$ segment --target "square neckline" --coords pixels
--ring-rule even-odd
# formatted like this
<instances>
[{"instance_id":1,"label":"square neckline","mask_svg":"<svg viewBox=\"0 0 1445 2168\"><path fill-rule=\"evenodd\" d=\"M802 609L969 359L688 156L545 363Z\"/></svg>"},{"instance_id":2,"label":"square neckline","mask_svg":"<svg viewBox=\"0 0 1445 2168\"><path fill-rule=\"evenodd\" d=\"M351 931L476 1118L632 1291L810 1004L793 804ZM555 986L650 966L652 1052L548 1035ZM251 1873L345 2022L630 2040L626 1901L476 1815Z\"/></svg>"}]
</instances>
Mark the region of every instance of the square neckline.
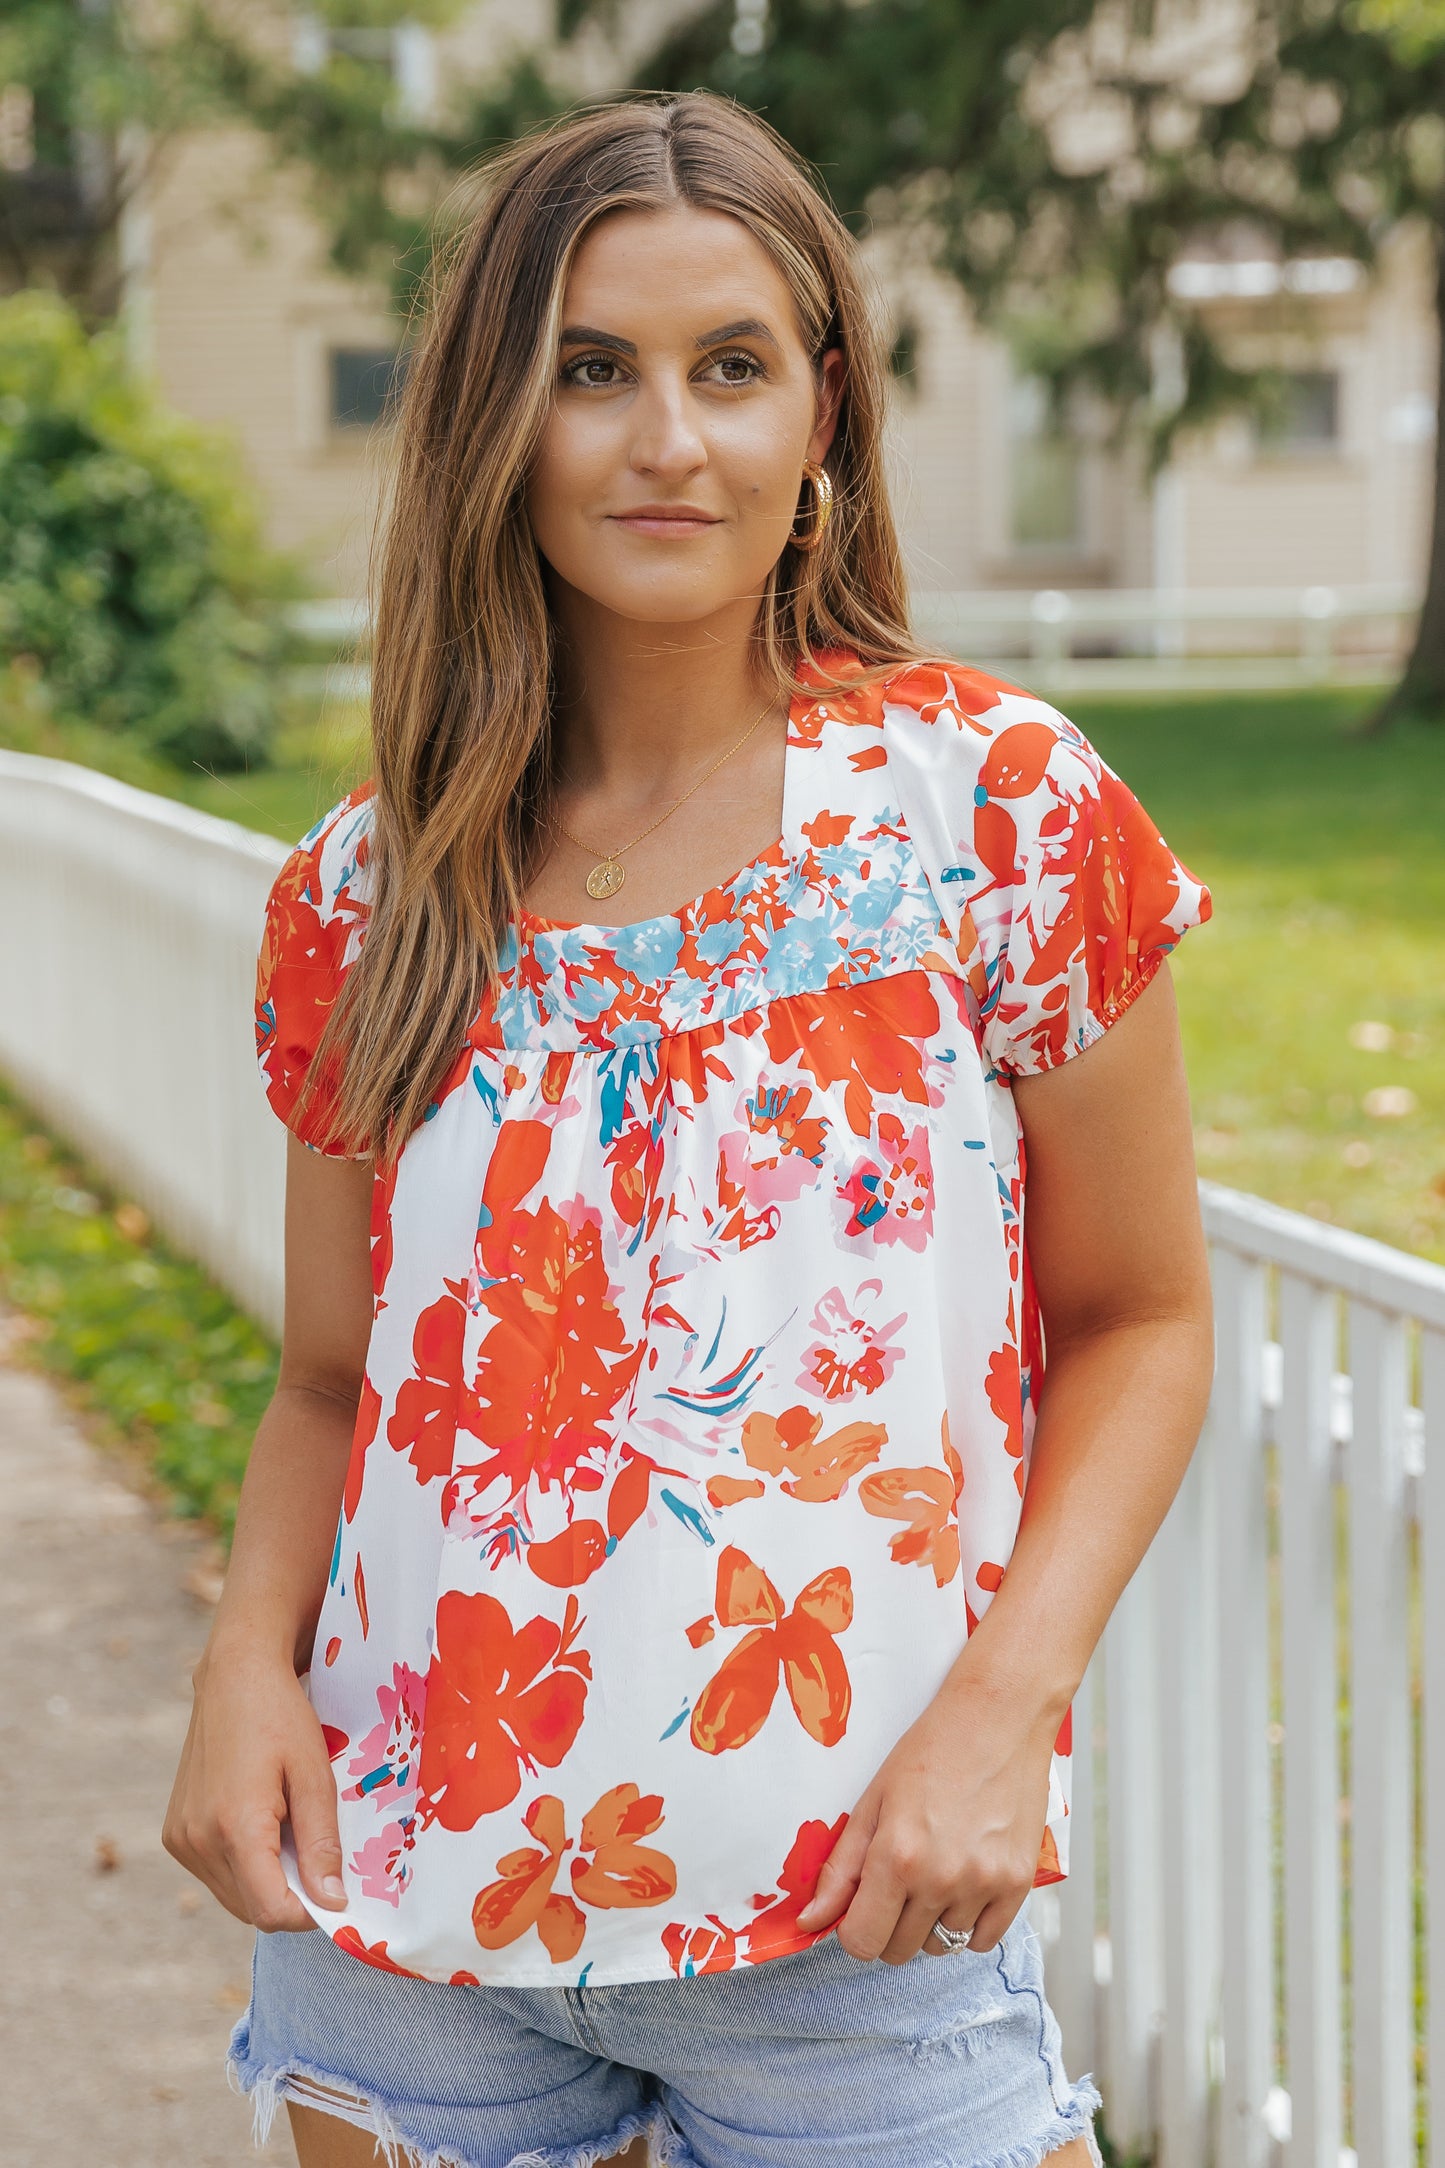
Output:
<instances>
[{"instance_id":1,"label":"square neckline","mask_svg":"<svg viewBox=\"0 0 1445 2168\"><path fill-rule=\"evenodd\" d=\"M780 832L769 845L722 880L686 900L673 911L658 913L620 924L544 917L521 908L513 920L514 929L523 936L580 934L591 937L588 946L614 947L627 938L642 935L648 930L679 926L700 917L718 916L707 908L715 898L727 899L745 882L788 865L795 856L795 796L797 777L795 727L800 709L813 703L819 695L810 690L789 696L785 729L782 807Z\"/></svg>"}]
</instances>

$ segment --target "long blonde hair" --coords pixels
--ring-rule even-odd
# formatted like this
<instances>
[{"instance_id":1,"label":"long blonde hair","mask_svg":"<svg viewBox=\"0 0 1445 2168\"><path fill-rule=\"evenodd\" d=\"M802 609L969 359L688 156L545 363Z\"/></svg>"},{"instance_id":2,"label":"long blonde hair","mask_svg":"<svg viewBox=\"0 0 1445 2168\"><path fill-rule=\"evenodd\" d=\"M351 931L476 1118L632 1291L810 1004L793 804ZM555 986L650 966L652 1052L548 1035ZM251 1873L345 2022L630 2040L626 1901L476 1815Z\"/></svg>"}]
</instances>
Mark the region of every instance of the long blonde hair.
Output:
<instances>
[{"instance_id":1,"label":"long blonde hair","mask_svg":"<svg viewBox=\"0 0 1445 2168\"><path fill-rule=\"evenodd\" d=\"M709 93L632 96L584 108L518 141L480 170L481 204L440 257L395 422L393 478L376 563L371 724L374 793L370 913L360 954L344 977L307 1082L339 1055L331 1139L390 1168L450 1064L504 955L552 795L553 630L537 548L524 509L524 485L553 400L564 285L581 238L607 213L695 207L726 213L747 226L785 277L814 367L829 346L841 347L846 371L840 415L827 462L836 504L820 547L808 553L786 544L766 583L755 630L758 669L780 692L795 693L823 650L851 650L850 682L920 653L908 626L902 563L886 487L882 443L887 378L879 329L847 231L790 146L753 114Z\"/></svg>"}]
</instances>

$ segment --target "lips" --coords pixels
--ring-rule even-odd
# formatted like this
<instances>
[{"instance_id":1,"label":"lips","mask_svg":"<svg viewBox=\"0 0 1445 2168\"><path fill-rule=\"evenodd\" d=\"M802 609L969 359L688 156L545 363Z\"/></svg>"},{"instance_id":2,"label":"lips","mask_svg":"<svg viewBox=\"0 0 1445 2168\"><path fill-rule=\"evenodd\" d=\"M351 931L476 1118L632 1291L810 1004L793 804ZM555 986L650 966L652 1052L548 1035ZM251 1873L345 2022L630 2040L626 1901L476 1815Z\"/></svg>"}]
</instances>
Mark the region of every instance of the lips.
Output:
<instances>
[{"instance_id":1,"label":"lips","mask_svg":"<svg viewBox=\"0 0 1445 2168\"><path fill-rule=\"evenodd\" d=\"M609 516L614 523L642 533L669 534L697 533L720 522L718 517L693 507L647 505Z\"/></svg>"}]
</instances>

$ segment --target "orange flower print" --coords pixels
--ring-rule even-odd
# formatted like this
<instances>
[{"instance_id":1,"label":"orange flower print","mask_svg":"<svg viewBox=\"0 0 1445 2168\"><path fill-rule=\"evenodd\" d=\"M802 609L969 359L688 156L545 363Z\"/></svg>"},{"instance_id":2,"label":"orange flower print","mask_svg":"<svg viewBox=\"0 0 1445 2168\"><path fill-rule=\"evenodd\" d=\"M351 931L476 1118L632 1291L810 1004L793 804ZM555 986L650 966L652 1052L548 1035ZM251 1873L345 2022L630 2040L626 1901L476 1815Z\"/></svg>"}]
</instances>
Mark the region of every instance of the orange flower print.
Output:
<instances>
[{"instance_id":1,"label":"orange flower print","mask_svg":"<svg viewBox=\"0 0 1445 2168\"><path fill-rule=\"evenodd\" d=\"M481 1347L474 1381L478 1422L484 1434L499 1441L495 1454L475 1474L505 1476L514 1498L534 1483L540 1489L569 1484L581 1464L607 1451L615 1408L636 1378L642 1347L629 1341L621 1316L612 1303L597 1214L583 1212L574 1227L545 1201L535 1214L520 1214L513 1220L509 1276L482 1287L478 1302L497 1321Z\"/></svg>"},{"instance_id":2,"label":"orange flower print","mask_svg":"<svg viewBox=\"0 0 1445 2168\"><path fill-rule=\"evenodd\" d=\"M686 1921L669 1922L662 1932L661 1940L675 1974L680 1977L693 1977L703 1973L733 1970L737 1962L737 1934L717 1914L707 1914L703 1924L691 1928Z\"/></svg>"},{"instance_id":3,"label":"orange flower print","mask_svg":"<svg viewBox=\"0 0 1445 2168\"><path fill-rule=\"evenodd\" d=\"M370 1216L370 1235L374 1314L378 1315L387 1306L385 1292L393 1260L393 1213L396 1185L401 1163L397 1158L386 1171L377 1170L373 1177Z\"/></svg>"},{"instance_id":4,"label":"orange flower print","mask_svg":"<svg viewBox=\"0 0 1445 2168\"><path fill-rule=\"evenodd\" d=\"M839 1287L830 1288L816 1304L810 1327L815 1337L805 1352L797 1384L830 1400L847 1399L860 1392L871 1393L886 1382L904 1351L892 1343L908 1314L901 1311L887 1323L875 1322L868 1314L876 1305L884 1287L881 1279L871 1277L860 1284L851 1306Z\"/></svg>"},{"instance_id":5,"label":"orange flower print","mask_svg":"<svg viewBox=\"0 0 1445 2168\"><path fill-rule=\"evenodd\" d=\"M805 1947L832 1929L805 1931L798 1926L798 1915L815 1892L821 1868L845 1829L849 1816L843 1812L831 1826L816 1818L801 1823L777 1881L777 1894L767 1893L754 1898L755 1914L742 1931L749 1962L756 1963Z\"/></svg>"},{"instance_id":6,"label":"orange flower print","mask_svg":"<svg viewBox=\"0 0 1445 2168\"><path fill-rule=\"evenodd\" d=\"M958 1572L961 1558L956 1514L964 1483L963 1463L950 1442L946 1412L942 1423L942 1450L947 1470L934 1466L877 1470L861 1480L858 1495L868 1513L905 1522L905 1526L889 1539L889 1552L895 1563L931 1566L937 1585L942 1588Z\"/></svg>"},{"instance_id":7,"label":"orange flower print","mask_svg":"<svg viewBox=\"0 0 1445 2168\"><path fill-rule=\"evenodd\" d=\"M923 1071L923 1042L940 1029L939 1009L925 972L903 972L890 977L777 1000L768 1008L762 1034L771 1058L780 1064L794 1057L823 1085L844 1084L844 1106L850 1128L860 1137L872 1134L875 1092L924 1105L929 1098Z\"/></svg>"},{"instance_id":8,"label":"orange flower print","mask_svg":"<svg viewBox=\"0 0 1445 2168\"><path fill-rule=\"evenodd\" d=\"M823 1570L803 1590L786 1616L780 1595L766 1573L735 1546L728 1545L719 1556L716 1579L716 1617L722 1626L748 1625L753 1629L736 1645L696 1699L690 1722L691 1741L705 1752L716 1753L744 1745L760 1730L772 1707L782 1674L796 1714L809 1735L825 1746L835 1745L845 1734L852 1691L844 1660L834 1637L848 1627L854 1614L851 1576L843 1565Z\"/></svg>"},{"instance_id":9,"label":"orange flower print","mask_svg":"<svg viewBox=\"0 0 1445 2168\"><path fill-rule=\"evenodd\" d=\"M585 1935L586 1917L572 1899L554 1891L553 1885L563 1852L568 1848L562 1801L548 1794L533 1801L522 1818L538 1844L509 1852L497 1861L499 1879L479 1891L472 1906L473 1928L478 1942L487 1949L499 1949L522 1937L534 1924L553 1964L575 1957Z\"/></svg>"},{"instance_id":10,"label":"orange flower print","mask_svg":"<svg viewBox=\"0 0 1445 2168\"><path fill-rule=\"evenodd\" d=\"M1014 1461L1014 1478L1021 1497L1024 1489L1023 1387L1018 1348L1004 1347L991 1354L986 1381L986 1390L989 1404L1005 1431L1005 1449Z\"/></svg>"},{"instance_id":11,"label":"orange flower print","mask_svg":"<svg viewBox=\"0 0 1445 2168\"><path fill-rule=\"evenodd\" d=\"M343 1515L348 1523L354 1518L362 1493L366 1456L374 1441L383 1401L368 1376L364 1376L358 1406L343 1493Z\"/></svg>"},{"instance_id":12,"label":"orange flower print","mask_svg":"<svg viewBox=\"0 0 1445 2168\"><path fill-rule=\"evenodd\" d=\"M714 1913L696 1925L674 1920L663 1929L661 1939L675 1974L681 1977L734 1969L741 1944L747 1962L756 1963L805 1948L831 1929L804 1931L798 1927L798 1915L814 1893L821 1868L850 1819L845 1812L830 1826L815 1818L800 1825L774 1889L754 1896L752 1918L740 1927L731 1927Z\"/></svg>"},{"instance_id":13,"label":"orange flower print","mask_svg":"<svg viewBox=\"0 0 1445 2168\"><path fill-rule=\"evenodd\" d=\"M461 1378L466 1286L464 1281L445 1279L446 1293L419 1313L413 1332L414 1376L401 1384L387 1429L388 1443L410 1459L420 1482L450 1473L455 1439L456 1412Z\"/></svg>"},{"instance_id":14,"label":"orange flower print","mask_svg":"<svg viewBox=\"0 0 1445 2168\"><path fill-rule=\"evenodd\" d=\"M552 1134L538 1121L503 1124L486 1179L477 1240L474 1306L492 1320L482 1340L464 1411L466 1431L494 1447L482 1460L457 1466L441 1500L447 1527L480 1534L493 1565L524 1549L528 1568L551 1586L574 1586L591 1575L645 1508L652 1465L641 1455L614 1452L615 1412L637 1378L644 1342L630 1339L616 1305L602 1248L601 1213L575 1204L564 1214L543 1197L534 1211L521 1208L545 1167ZM561 1493L568 1525L544 1539L534 1540L534 1508L547 1493ZM600 1492L611 1479L606 1519L571 1515L577 1497Z\"/></svg>"},{"instance_id":15,"label":"orange flower print","mask_svg":"<svg viewBox=\"0 0 1445 2168\"><path fill-rule=\"evenodd\" d=\"M489 1950L501 1949L520 1939L534 1925L554 1965L575 1957L585 1937L586 1916L576 1898L597 1909L651 1907L676 1893L676 1867L669 1855L635 1840L656 1831L664 1818L659 1794L640 1795L637 1785L627 1781L604 1793L583 1818L576 1857L569 1863L574 1898L555 1891L554 1883L563 1855L573 1847L566 1835L564 1802L549 1794L533 1801L522 1818L538 1844L508 1853L497 1861L498 1879L478 1892L471 1910L477 1942Z\"/></svg>"},{"instance_id":16,"label":"orange flower print","mask_svg":"<svg viewBox=\"0 0 1445 2168\"><path fill-rule=\"evenodd\" d=\"M782 1476L781 1491L805 1502L825 1502L838 1498L859 1469L876 1460L888 1437L885 1426L857 1421L823 1435L823 1413L798 1404L775 1417L759 1410L745 1419L739 1438L747 1464L765 1475ZM741 1497L763 1495L763 1482L717 1475L707 1485L710 1502L721 1507Z\"/></svg>"},{"instance_id":17,"label":"orange flower print","mask_svg":"<svg viewBox=\"0 0 1445 2168\"><path fill-rule=\"evenodd\" d=\"M426 1719L421 1738L417 1811L423 1829L435 1822L454 1832L470 1830L481 1817L507 1805L521 1791L522 1769L535 1776L538 1762L555 1769L571 1748L581 1724L591 1667L590 1655L573 1645L581 1623L576 1596L568 1594L562 1627L539 1615L516 1629L502 1604L488 1594L447 1591L438 1599L435 1644L426 1686Z\"/></svg>"},{"instance_id":18,"label":"orange flower print","mask_svg":"<svg viewBox=\"0 0 1445 2168\"><path fill-rule=\"evenodd\" d=\"M405 1977L424 1977L395 1962L387 1953L387 1941L383 1939L373 1944L366 1944L355 1925L345 1925L336 1931L332 1939L337 1947L382 1970Z\"/></svg>"}]
</instances>

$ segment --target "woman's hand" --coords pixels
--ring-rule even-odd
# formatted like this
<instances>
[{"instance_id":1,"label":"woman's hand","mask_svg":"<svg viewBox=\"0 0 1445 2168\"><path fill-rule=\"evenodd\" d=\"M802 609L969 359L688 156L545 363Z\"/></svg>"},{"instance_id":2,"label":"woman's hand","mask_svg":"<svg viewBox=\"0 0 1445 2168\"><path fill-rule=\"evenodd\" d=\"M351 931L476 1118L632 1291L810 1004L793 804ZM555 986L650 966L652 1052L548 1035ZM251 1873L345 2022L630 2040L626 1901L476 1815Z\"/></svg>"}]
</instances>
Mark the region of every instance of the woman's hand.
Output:
<instances>
[{"instance_id":1,"label":"woman's hand","mask_svg":"<svg viewBox=\"0 0 1445 2168\"><path fill-rule=\"evenodd\" d=\"M290 1820L303 1884L315 1901L334 1910L345 1906L335 1787L321 1725L292 1666L275 1656L233 1646L222 1653L207 1649L194 1672L193 1710L162 1832L162 1845L236 1917L266 1932L305 1930L316 1925L285 1880L280 1860L280 1824Z\"/></svg>"},{"instance_id":2,"label":"woman's hand","mask_svg":"<svg viewBox=\"0 0 1445 2168\"><path fill-rule=\"evenodd\" d=\"M837 1938L849 1955L901 1964L923 1950L935 1921L974 1931L970 1949L992 1949L1002 1937L1033 1885L1047 1814L1050 1761L1060 1719L1021 1697L968 1677L966 1667L954 1671L920 1718L899 1739L858 1802L820 1873L816 1894L798 1917L808 1932L838 1921ZM927 1954L944 1955L934 1943Z\"/></svg>"}]
</instances>

